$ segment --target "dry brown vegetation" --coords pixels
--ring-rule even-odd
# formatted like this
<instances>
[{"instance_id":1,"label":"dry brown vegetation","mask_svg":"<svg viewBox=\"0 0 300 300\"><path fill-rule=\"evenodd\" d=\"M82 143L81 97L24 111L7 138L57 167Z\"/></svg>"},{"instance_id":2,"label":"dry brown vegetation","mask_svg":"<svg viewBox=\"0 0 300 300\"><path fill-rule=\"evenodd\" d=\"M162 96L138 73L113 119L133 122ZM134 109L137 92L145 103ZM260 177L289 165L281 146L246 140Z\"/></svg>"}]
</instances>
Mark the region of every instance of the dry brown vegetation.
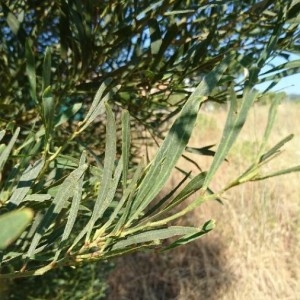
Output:
<instances>
[{"instance_id":1,"label":"dry brown vegetation","mask_svg":"<svg viewBox=\"0 0 300 300\"><path fill-rule=\"evenodd\" d=\"M300 195L299 190L300 174L291 174L259 182L254 182L232 189L223 198L224 205L214 202L205 203L182 221L198 226L212 217L217 223L215 230L196 242L165 253L154 253L143 252L123 257L116 261L116 268L109 278L110 292L108 299L114 300L137 299L155 300L170 299L204 299L213 300L220 299L227 300L288 299L295 300L300 298ZM247 123L240 136L239 140L230 153L228 160L218 172L212 185L212 189L218 190L246 168L255 154L264 129L268 107L256 105L251 111ZM266 167L265 171L275 170L300 163L300 105L287 103L280 105L275 127L269 144L272 145L290 133L295 133L295 138L283 148L286 149ZM216 143L221 134L227 111L221 110L210 113L201 113L193 136L190 142L191 146L199 147ZM198 164L205 170L212 159L207 157L189 155L197 160ZM180 173L175 172L167 189L171 189L180 177ZM196 169L185 161L181 161L179 165Z\"/></svg>"}]
</instances>

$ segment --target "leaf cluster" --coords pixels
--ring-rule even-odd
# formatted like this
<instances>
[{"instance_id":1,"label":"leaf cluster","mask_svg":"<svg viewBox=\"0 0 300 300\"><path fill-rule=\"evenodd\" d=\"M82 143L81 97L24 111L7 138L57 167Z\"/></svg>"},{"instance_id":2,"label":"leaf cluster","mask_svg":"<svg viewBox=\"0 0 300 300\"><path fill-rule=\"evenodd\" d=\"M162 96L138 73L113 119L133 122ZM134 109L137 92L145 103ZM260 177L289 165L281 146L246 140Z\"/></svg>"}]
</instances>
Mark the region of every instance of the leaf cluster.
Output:
<instances>
[{"instance_id":1,"label":"leaf cluster","mask_svg":"<svg viewBox=\"0 0 300 300\"><path fill-rule=\"evenodd\" d=\"M201 78L211 70L229 53L239 54L239 60L233 60L229 66L226 79L221 88L209 97L209 101L225 101L228 94L226 87L245 69L256 68L258 59L276 29L284 25L277 43L273 45L269 58L280 55L287 59L290 53L299 51L297 40L299 36L296 13L297 1L192 1L172 0L148 1L73 1L1 1L0 25L2 29L1 72L2 83L0 92L2 100L1 110L5 119L14 117L17 123L26 125L36 117L32 110L37 96L42 96L50 80L46 75L45 82L37 81L36 85L43 85L39 90L42 95L35 95L32 86L35 80L29 73L35 66L41 72L46 48L51 46L52 56L51 72L52 76L51 94L58 111L80 104L85 107L89 105L100 84L110 78L112 87L120 87L114 98L114 103L129 110L135 118L136 125L144 126L153 133L159 135L162 123L169 121L169 110L178 112L191 93L188 88L195 87ZM281 65L276 79L299 70L299 62ZM264 80L273 80L272 71L272 67ZM27 76L31 78L29 87ZM48 89L44 97L51 93ZM78 113L77 118L83 117ZM28 44L32 50L28 51Z\"/></svg>"},{"instance_id":2,"label":"leaf cluster","mask_svg":"<svg viewBox=\"0 0 300 300\"><path fill-rule=\"evenodd\" d=\"M258 180L300 170L298 166L268 174L261 174L261 166L277 155L281 148L292 136L287 137L271 148L266 146L275 118L278 99L271 106L267 125L259 153L251 166L243 173L218 191L211 191L210 186L216 172L223 163L246 121L248 112L260 95L253 89L260 80L261 69L273 55L297 49L295 38L299 28L293 25L295 3L283 1L184 1L164 0L155 2L147 1L74 1L44 1L38 4L24 1L1 2L2 8L0 19L3 30L3 82L6 87L1 92L3 112L0 135L0 171L2 175L0 194L0 228L1 270L0 278L23 277L41 274L61 266L75 267L87 261L104 260L145 248L169 249L191 242L213 229L214 219L197 226L178 226L173 222L206 201L220 199L225 191L232 187L249 181ZM214 153L207 145L197 150L187 146L201 105L207 100L231 103L222 137ZM185 149L215 156L210 167L193 177L189 173L170 194L161 199L159 195ZM134 142L131 134L145 128L160 137L160 126L173 118L173 122L153 159L135 164L131 161ZM245 68L247 75L241 83L236 84L236 77ZM184 202L192 193L197 193L195 200L189 204ZM162 241L171 238L175 239L162 247ZM294 70L295 65L283 65L290 70ZM191 82L187 90L185 80Z\"/></svg>"}]
</instances>

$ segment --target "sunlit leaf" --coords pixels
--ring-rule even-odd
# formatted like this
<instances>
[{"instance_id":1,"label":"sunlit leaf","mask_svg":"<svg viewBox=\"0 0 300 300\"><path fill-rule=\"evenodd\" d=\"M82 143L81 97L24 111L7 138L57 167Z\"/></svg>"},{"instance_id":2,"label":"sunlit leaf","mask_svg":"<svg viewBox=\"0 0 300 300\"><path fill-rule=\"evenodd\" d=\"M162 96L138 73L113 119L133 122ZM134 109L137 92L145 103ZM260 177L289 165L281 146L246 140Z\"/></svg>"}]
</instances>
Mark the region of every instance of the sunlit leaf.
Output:
<instances>
[{"instance_id":1,"label":"sunlit leaf","mask_svg":"<svg viewBox=\"0 0 300 300\"><path fill-rule=\"evenodd\" d=\"M88 166L87 164L81 165L68 176L60 186L58 191L51 205L47 210L46 214L43 217L37 228L27 253L27 257L33 257L35 250L38 245L44 234L48 229L48 228L65 206L68 199L72 197L80 179L82 177Z\"/></svg>"},{"instance_id":2,"label":"sunlit leaf","mask_svg":"<svg viewBox=\"0 0 300 300\"><path fill-rule=\"evenodd\" d=\"M169 250L186 244L196 240L206 234L210 231L214 229L215 225L215 224L214 220L210 220L206 222L205 223L202 228L198 232L191 234L186 235L182 237L166 247L164 250Z\"/></svg>"},{"instance_id":3,"label":"sunlit leaf","mask_svg":"<svg viewBox=\"0 0 300 300\"><path fill-rule=\"evenodd\" d=\"M205 190L208 186L215 173L219 167L225 159L229 151L236 140L246 120L248 112L252 105L257 94L253 91L249 92L246 92L242 100L242 103L239 109L236 97L234 92L232 93L230 101L230 109L228 113L226 122L220 143L217 149L212 163L207 174L204 184L204 188Z\"/></svg>"},{"instance_id":4,"label":"sunlit leaf","mask_svg":"<svg viewBox=\"0 0 300 300\"><path fill-rule=\"evenodd\" d=\"M259 161L261 162L264 161L275 154L281 149L283 145L290 141L294 136L293 134L290 134L279 142L269 150L261 156Z\"/></svg>"},{"instance_id":5,"label":"sunlit leaf","mask_svg":"<svg viewBox=\"0 0 300 300\"><path fill-rule=\"evenodd\" d=\"M131 220L135 219L144 209L158 194L168 178L172 170L175 166L179 158L182 154L188 142L196 120L199 107L205 96L211 92L217 84L223 73L228 66L228 63L231 58L227 57L222 64L221 64L204 78L190 97L182 109L180 114L175 121L163 143L159 149L148 171L139 187L133 207L133 213L131 217Z\"/></svg>"},{"instance_id":6,"label":"sunlit leaf","mask_svg":"<svg viewBox=\"0 0 300 300\"><path fill-rule=\"evenodd\" d=\"M117 242L113 245L112 250L116 250L127 247L134 244L149 242L155 242L159 243L160 241L161 240L169 238L174 236L181 235L194 234L198 232L199 230L198 228L190 227L174 226L170 226L172 227L166 228L158 229L147 231L141 233L137 233L123 240Z\"/></svg>"}]
</instances>

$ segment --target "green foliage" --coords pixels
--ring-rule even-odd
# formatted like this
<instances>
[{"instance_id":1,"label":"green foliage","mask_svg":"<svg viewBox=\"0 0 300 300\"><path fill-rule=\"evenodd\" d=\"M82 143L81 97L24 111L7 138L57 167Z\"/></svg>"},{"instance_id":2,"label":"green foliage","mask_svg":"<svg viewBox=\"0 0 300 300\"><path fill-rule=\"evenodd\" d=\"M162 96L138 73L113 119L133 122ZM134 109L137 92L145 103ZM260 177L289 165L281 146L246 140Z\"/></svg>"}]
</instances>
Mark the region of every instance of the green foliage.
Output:
<instances>
[{"instance_id":1,"label":"green foliage","mask_svg":"<svg viewBox=\"0 0 300 300\"><path fill-rule=\"evenodd\" d=\"M3 63L3 88L1 92L1 139L5 140L0 146L0 169L2 176L0 195L0 222L5 222L6 229L0 237L1 249L1 278L14 278L41 275L56 268L77 267L86 262L107 260L130 252L147 248L170 249L197 239L213 229L215 221L211 220L199 225L178 226L173 222L207 200L219 200L225 191L236 185L300 170L299 166L293 167L267 174L261 174L261 166L276 156L290 136L269 149L265 147L275 119L277 99L272 104L262 145L252 165L243 173L218 191L211 191L210 186L216 172L225 160L246 121L249 110L259 96L255 89L255 84L261 82L261 70L273 56L298 49L294 39L299 28L289 21L293 5L290 1L246 1L180 1L166 0L153 3L146 1L119 1L115 2L79 1L43 2L34 5L25 1L2 4L0 23L5 30L0 58ZM188 144L202 104L207 101L229 102L230 106L224 130L216 151L210 150L210 145L192 149ZM173 192L160 200L160 194L184 150L214 156L210 167L190 179L189 173ZM144 129L157 138L165 136L153 160L136 162L137 142L131 138L132 132L140 136ZM248 75L242 82L236 83L241 70L246 70ZM166 134L161 128L163 123L169 124L172 117L174 122ZM183 206L184 201L197 191L196 199ZM281 67L293 71L299 65L285 64ZM167 246L161 242L174 238ZM251 45L245 43L250 37ZM173 100L180 95L180 101ZM184 79L190 81L189 87ZM8 241L7 232L11 234Z\"/></svg>"},{"instance_id":2,"label":"green foliage","mask_svg":"<svg viewBox=\"0 0 300 300\"><path fill-rule=\"evenodd\" d=\"M0 249L2 250L8 247L8 245L12 243L16 238L18 238L28 225L32 219L33 218L33 214L31 210L29 209L23 209L18 211L18 210L7 213L0 216L0 225L1 229L0 236Z\"/></svg>"},{"instance_id":3,"label":"green foliage","mask_svg":"<svg viewBox=\"0 0 300 300\"><path fill-rule=\"evenodd\" d=\"M130 111L135 120L136 126L149 130L152 134L161 135L161 125L169 120L168 111L178 111L191 93L185 88L195 87L202 76L211 70L229 53L235 53L238 59L232 60L226 77L222 80L222 84L212 95L208 95L210 101L226 102L227 86L245 70L255 69L259 71L266 58L270 63L270 69L259 81L269 80L271 85L277 77L299 72L299 62L287 62L278 68L272 67L272 58L279 55L288 60L289 52L299 52L299 46L296 41L300 30L294 21L296 17L294 1L210 1L205 0L189 1L168 0L154 1L90 1L63 1L53 2L1 1L2 10L0 17L0 25L3 30L1 45L2 84L0 88L3 116L6 120L13 119L20 125L26 125L35 119L35 114L28 113L36 103L43 120L56 108L55 115L60 118L61 109L66 107L70 108L81 103L85 109L89 107L91 99L103 81L111 79L111 87L119 86L119 90L114 96L114 102ZM259 63L259 58L271 38L277 35L277 41ZM89 144L94 143L90 137L97 133L95 127L89 127L89 133L83 139ZM243 89L243 83L239 83L239 89ZM275 76L271 71L278 71Z\"/></svg>"},{"instance_id":4,"label":"green foliage","mask_svg":"<svg viewBox=\"0 0 300 300\"><path fill-rule=\"evenodd\" d=\"M12 282L8 281L6 283L8 290L6 294L1 294L1 299L4 300L34 299L53 300L71 299L78 300L96 300L105 299L108 287L104 280L112 266L111 264L100 262L102 263L91 263L83 265L79 268L62 267L55 270L50 271L43 276L35 277L20 278L16 279Z\"/></svg>"}]
</instances>

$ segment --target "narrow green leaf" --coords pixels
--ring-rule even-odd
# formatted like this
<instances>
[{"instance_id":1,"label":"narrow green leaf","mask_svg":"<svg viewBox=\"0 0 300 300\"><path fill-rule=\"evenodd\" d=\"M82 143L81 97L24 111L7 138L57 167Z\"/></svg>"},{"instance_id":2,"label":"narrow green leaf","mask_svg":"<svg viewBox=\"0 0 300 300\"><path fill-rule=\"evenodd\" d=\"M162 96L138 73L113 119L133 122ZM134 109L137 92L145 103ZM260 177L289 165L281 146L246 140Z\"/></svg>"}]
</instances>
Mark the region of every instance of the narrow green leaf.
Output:
<instances>
[{"instance_id":1,"label":"narrow green leaf","mask_svg":"<svg viewBox=\"0 0 300 300\"><path fill-rule=\"evenodd\" d=\"M76 103L72 106L67 108L64 112L59 115L57 119L55 119L55 127L57 127L66 122L67 121L79 111L82 107L82 103Z\"/></svg>"},{"instance_id":2,"label":"narrow green leaf","mask_svg":"<svg viewBox=\"0 0 300 300\"><path fill-rule=\"evenodd\" d=\"M100 198L99 195L103 193L101 193L101 186L100 184L99 194L90 219L86 225L79 234L78 234L68 252L70 252L82 238L86 235L86 241L89 240L92 231L97 220L101 217L112 201L116 192L117 186L120 180L122 172L122 161L120 160L116 169L114 177L110 180L108 188L106 186L106 198ZM97 239L104 231L110 224L106 222L101 228L96 231L93 237L93 240Z\"/></svg>"},{"instance_id":3,"label":"narrow green leaf","mask_svg":"<svg viewBox=\"0 0 300 300\"><path fill-rule=\"evenodd\" d=\"M205 223L202 228L198 232L191 234L186 235L167 246L164 250L169 250L186 244L196 240L197 239L208 233L210 231L214 229L215 225L215 221L214 220L210 220L206 222Z\"/></svg>"},{"instance_id":4,"label":"narrow green leaf","mask_svg":"<svg viewBox=\"0 0 300 300\"><path fill-rule=\"evenodd\" d=\"M193 13L196 11L192 9L187 9L185 10L175 10L169 11L164 13L165 16L172 16L182 14L188 14Z\"/></svg>"},{"instance_id":5,"label":"narrow green leaf","mask_svg":"<svg viewBox=\"0 0 300 300\"><path fill-rule=\"evenodd\" d=\"M17 186L16 189L12 195L9 200L9 204L15 206L19 206L22 201L23 201L30 189L32 184L37 177L42 168L44 164L44 160L37 160L33 165L29 165L26 170L22 174Z\"/></svg>"},{"instance_id":6,"label":"narrow green leaf","mask_svg":"<svg viewBox=\"0 0 300 300\"><path fill-rule=\"evenodd\" d=\"M22 256L27 250L30 245L30 244L35 233L37 228L41 222L43 218L44 215L43 214L41 211L37 211L35 214L34 218L29 228L27 233L26 234L26 238L23 243L22 248L23 254L22 252Z\"/></svg>"},{"instance_id":7,"label":"narrow green leaf","mask_svg":"<svg viewBox=\"0 0 300 300\"><path fill-rule=\"evenodd\" d=\"M104 97L104 93L110 81L107 81L102 83L95 96L88 112L86 116L82 122L82 126L79 131L83 131L86 128L93 122L96 117L104 112L105 108L105 104L109 97L109 93L107 93Z\"/></svg>"},{"instance_id":8,"label":"narrow green leaf","mask_svg":"<svg viewBox=\"0 0 300 300\"><path fill-rule=\"evenodd\" d=\"M268 151L261 156L259 160L260 163L264 161L278 152L282 146L291 140L294 136L295 135L291 134L284 138L274 146Z\"/></svg>"},{"instance_id":9,"label":"narrow green leaf","mask_svg":"<svg viewBox=\"0 0 300 300\"><path fill-rule=\"evenodd\" d=\"M6 253L4 254L2 260L2 264L6 263L10 263L8 262L15 260L16 258L20 258L22 255L22 253L13 251L8 251L10 250L4 252ZM0 277L2 280L1 276L3 276L3 274L0 274Z\"/></svg>"},{"instance_id":10,"label":"narrow green leaf","mask_svg":"<svg viewBox=\"0 0 300 300\"><path fill-rule=\"evenodd\" d=\"M122 158L118 163L115 173L114 172L115 167L116 151L116 125L113 113L109 105L106 102L105 105L107 115L106 138L106 142L104 164L104 171L102 179L100 183L99 192L96 200L91 218L88 223L86 227L79 236L78 239L83 237L80 236L86 231L87 235L85 240L88 240L93 229L94 225L98 219L102 217L102 216L105 211L109 206L114 197L116 190L122 171Z\"/></svg>"},{"instance_id":11,"label":"narrow green leaf","mask_svg":"<svg viewBox=\"0 0 300 300\"><path fill-rule=\"evenodd\" d=\"M270 84L270 86L265 92L269 90L269 89L273 87L283 78L297 74L300 72L300 67L293 67L295 68L290 68L286 70L282 70L280 71L265 77L259 79L257 83L260 84L260 83L269 82L269 81L273 83Z\"/></svg>"},{"instance_id":12,"label":"narrow green leaf","mask_svg":"<svg viewBox=\"0 0 300 300\"><path fill-rule=\"evenodd\" d=\"M78 183L75 188L73 197L72 199L68 217L67 221L61 240L61 246L59 250L57 251L53 260L55 261L58 259L61 252L62 247L62 243L68 239L70 235L75 224L79 209L82 196L83 186L83 182L84 176L82 176L78 181ZM80 159L79 166L81 166L85 164L86 160L86 154L87 153L83 152Z\"/></svg>"},{"instance_id":13,"label":"narrow green leaf","mask_svg":"<svg viewBox=\"0 0 300 300\"><path fill-rule=\"evenodd\" d=\"M199 105L204 101L204 96L209 95L216 86L223 73L227 67L231 57L227 57L217 68L204 77L201 82L182 108L181 112L177 119L176 119L162 145L159 149L148 171L140 185L138 191L133 208L135 212L130 219L130 221L137 217L159 193L169 177L179 158L182 154L188 142L198 114Z\"/></svg>"},{"instance_id":14,"label":"narrow green leaf","mask_svg":"<svg viewBox=\"0 0 300 300\"><path fill-rule=\"evenodd\" d=\"M300 172L300 166L296 166L294 167L293 167L277 171L269 174L256 177L251 181L254 181L263 180L268 178L275 177L282 175L283 175L296 172Z\"/></svg>"},{"instance_id":15,"label":"narrow green leaf","mask_svg":"<svg viewBox=\"0 0 300 300\"><path fill-rule=\"evenodd\" d=\"M280 95L278 94L277 93L272 101L269 111L267 125L265 129L265 130L262 142L260 146L259 155L259 157L261 157L266 146L267 141L268 141L274 124L277 112L278 105L280 104ZM258 161L260 160L259 158Z\"/></svg>"},{"instance_id":16,"label":"narrow green leaf","mask_svg":"<svg viewBox=\"0 0 300 300\"><path fill-rule=\"evenodd\" d=\"M107 194L105 198L100 202L98 202L102 204L101 205L97 211L96 205L93 212L95 211L97 218L96 220L100 219L103 215L106 210L112 202L115 197L115 196L117 189L118 184L121 178L122 170L123 169L122 160L119 160L117 167L115 171L114 176L109 185L109 189ZM99 236L102 232L102 230L101 230L97 232L96 232L93 238L93 240Z\"/></svg>"},{"instance_id":17,"label":"narrow green leaf","mask_svg":"<svg viewBox=\"0 0 300 300\"><path fill-rule=\"evenodd\" d=\"M187 184L182 190L167 207L168 211L169 210L173 208L186 199L194 193L202 188L204 181L206 177L206 172L201 172L203 173L198 174L190 180Z\"/></svg>"},{"instance_id":18,"label":"narrow green leaf","mask_svg":"<svg viewBox=\"0 0 300 300\"><path fill-rule=\"evenodd\" d=\"M54 117L55 107L54 98L53 98L51 86L48 86L44 91L42 96L43 114L43 120L46 131L46 139L47 139L52 135L52 131L54 123Z\"/></svg>"},{"instance_id":19,"label":"narrow green leaf","mask_svg":"<svg viewBox=\"0 0 300 300\"><path fill-rule=\"evenodd\" d=\"M25 46L26 66L26 73L29 79L30 87L30 94L33 100L34 100L37 106L38 103L36 89L36 71L35 60L33 52L30 45L29 40L26 40Z\"/></svg>"},{"instance_id":20,"label":"narrow green leaf","mask_svg":"<svg viewBox=\"0 0 300 300\"><path fill-rule=\"evenodd\" d=\"M57 157L56 162L56 167L59 168L63 168L64 170L68 169L75 170L73 169L77 168L79 161L78 159L69 155L63 155L61 154Z\"/></svg>"},{"instance_id":21,"label":"narrow green leaf","mask_svg":"<svg viewBox=\"0 0 300 300\"><path fill-rule=\"evenodd\" d=\"M84 176L81 176L78 181L78 182L75 187L74 194L72 200L68 218L62 238L62 241L66 240L69 236L74 226L77 216L82 196L83 186L83 182ZM86 154L87 153L83 152L80 159L79 166L79 167L83 166L86 162Z\"/></svg>"},{"instance_id":22,"label":"narrow green leaf","mask_svg":"<svg viewBox=\"0 0 300 300\"><path fill-rule=\"evenodd\" d=\"M106 138L105 156L104 161L104 172L102 180L100 184L99 193L95 205L93 218L97 219L101 214L102 209L101 208L103 204L109 191L111 182L113 177L113 173L115 168L116 152L116 125L113 113L109 105L105 104L106 111L107 115Z\"/></svg>"},{"instance_id":23,"label":"narrow green leaf","mask_svg":"<svg viewBox=\"0 0 300 300\"><path fill-rule=\"evenodd\" d=\"M100 184L98 195L95 203L92 215L88 223L78 235L69 250L70 251L86 234L86 240L89 239L95 223L103 214L111 202L115 192L119 180L122 172L122 158L119 162L117 168L115 172L115 176L113 176L115 167L116 151L116 125L113 113L109 105L105 103L106 112L107 114L106 137L105 157L104 160L103 175L101 179Z\"/></svg>"},{"instance_id":24,"label":"narrow green leaf","mask_svg":"<svg viewBox=\"0 0 300 300\"><path fill-rule=\"evenodd\" d=\"M215 151L210 150L211 148L215 146L216 145L210 145L208 146L203 147L199 148L191 147L186 147L186 151L188 152L197 154L202 155L209 156L213 156L215 155Z\"/></svg>"},{"instance_id":25,"label":"narrow green leaf","mask_svg":"<svg viewBox=\"0 0 300 300\"><path fill-rule=\"evenodd\" d=\"M1 172L4 166L15 143L19 134L20 130L19 126L16 130L9 143L2 152L0 156L0 172Z\"/></svg>"},{"instance_id":26,"label":"narrow green leaf","mask_svg":"<svg viewBox=\"0 0 300 300\"><path fill-rule=\"evenodd\" d=\"M137 185L137 181L138 181L141 175L142 171L142 167L140 166L139 166L129 184L123 193L122 197L118 203L114 210L111 214L107 222L98 230L96 232L95 236L99 236L115 221L117 221L116 218L127 201L127 206L128 207L123 210L122 214L120 214L119 219L116 225L113 229L112 234L113 235L124 225L126 220L129 213L129 211L131 200L130 194L134 193Z\"/></svg>"},{"instance_id":27,"label":"narrow green leaf","mask_svg":"<svg viewBox=\"0 0 300 300\"><path fill-rule=\"evenodd\" d=\"M242 100L241 108L239 110L237 106L237 101L235 93L232 88L230 100L230 109L228 113L226 122L220 143L218 147L212 163L206 177L206 178L202 188L207 189L209 184L215 173L219 167L225 159L229 151L236 140L246 120L249 111L253 103L256 96L256 93L253 91L248 92L246 91Z\"/></svg>"},{"instance_id":28,"label":"narrow green leaf","mask_svg":"<svg viewBox=\"0 0 300 300\"><path fill-rule=\"evenodd\" d=\"M20 29L20 24L18 20L13 13L9 12L7 15L7 22L10 28L15 35L18 35L19 27Z\"/></svg>"},{"instance_id":29,"label":"narrow green leaf","mask_svg":"<svg viewBox=\"0 0 300 300\"><path fill-rule=\"evenodd\" d=\"M127 110L123 110L122 113L122 151L123 169L122 180L123 190L125 190L127 185L128 170L130 155L130 142L131 144L130 135L130 124L129 113Z\"/></svg>"},{"instance_id":30,"label":"narrow green leaf","mask_svg":"<svg viewBox=\"0 0 300 300\"><path fill-rule=\"evenodd\" d=\"M32 195L28 195L24 198L24 202L32 202L30 201L35 202L42 202L46 201L51 200L51 195L49 194L30 194Z\"/></svg>"},{"instance_id":31,"label":"narrow green leaf","mask_svg":"<svg viewBox=\"0 0 300 300\"><path fill-rule=\"evenodd\" d=\"M46 49L43 65L43 69L42 84L42 91L44 92L46 88L48 88L51 84L51 50L48 46Z\"/></svg>"},{"instance_id":32,"label":"narrow green leaf","mask_svg":"<svg viewBox=\"0 0 300 300\"><path fill-rule=\"evenodd\" d=\"M124 210L119 220L113 230L113 233L116 234L125 224L128 219L133 213L132 209L133 199L137 189L138 183L143 174L144 166L140 163L133 176L122 197L120 202L116 208L111 216L109 222L108 220L109 225L114 219L117 215L124 204L125 206Z\"/></svg>"},{"instance_id":33,"label":"narrow green leaf","mask_svg":"<svg viewBox=\"0 0 300 300\"><path fill-rule=\"evenodd\" d=\"M66 205L68 199L74 195L74 190L75 190L79 180L82 177L88 166L87 164L81 165L68 176L60 186L58 191L53 201L53 203L48 209L42 220L39 224L37 228L28 251L26 256L31 259L41 239L51 224Z\"/></svg>"},{"instance_id":34,"label":"narrow green leaf","mask_svg":"<svg viewBox=\"0 0 300 300\"><path fill-rule=\"evenodd\" d=\"M187 173L186 172L182 170L182 173L185 174L185 178L184 176L179 183L167 194L154 205L149 209L147 210L143 216L143 223L147 222L151 219L155 218L155 217L161 215L159 214L164 214L165 210L161 207L163 207L163 205L168 205L168 201L176 194L178 190L191 175L191 172ZM152 216L150 215L153 215L153 213L157 212L158 210L158 212L156 215ZM148 218L150 216L151 216L152 217Z\"/></svg>"},{"instance_id":35,"label":"narrow green leaf","mask_svg":"<svg viewBox=\"0 0 300 300\"><path fill-rule=\"evenodd\" d=\"M159 243L160 241L161 240L173 237L179 235L196 234L199 230L198 228L192 227L175 226L171 226L171 227L159 229L156 229L135 234L126 238L126 239L118 241L113 245L111 249L112 251L122 249L132 245L149 242L152 242Z\"/></svg>"},{"instance_id":36,"label":"narrow green leaf","mask_svg":"<svg viewBox=\"0 0 300 300\"><path fill-rule=\"evenodd\" d=\"M160 220L161 217L166 215L167 211L168 212L181 203L194 193L202 188L206 176L206 172L201 172L203 173L198 174L188 182L186 186L179 193L166 207L162 208L155 214L146 219L143 223L149 222L155 220ZM156 205L159 206L160 202ZM163 201L165 201L164 198Z\"/></svg>"},{"instance_id":37,"label":"narrow green leaf","mask_svg":"<svg viewBox=\"0 0 300 300\"><path fill-rule=\"evenodd\" d=\"M6 132L5 130L1 130L0 133L0 142L2 140Z\"/></svg>"},{"instance_id":38,"label":"narrow green leaf","mask_svg":"<svg viewBox=\"0 0 300 300\"><path fill-rule=\"evenodd\" d=\"M300 59L298 59L296 60L291 61L275 66L277 67L274 67L265 72L260 74L260 76L261 76L275 72L280 71L284 72L288 72L289 69L296 69L300 68ZM290 75L292 75L291 73Z\"/></svg>"},{"instance_id":39,"label":"narrow green leaf","mask_svg":"<svg viewBox=\"0 0 300 300\"><path fill-rule=\"evenodd\" d=\"M278 22L274 28L267 45L263 49L257 62L257 67L258 67L256 75L255 73L252 79L250 73L250 80L253 85L257 79L261 69L265 64L267 60L271 55L271 54L276 48L276 44L277 44L281 34L282 34L282 30L283 24L282 22ZM282 10L278 13L282 15Z\"/></svg>"},{"instance_id":40,"label":"narrow green leaf","mask_svg":"<svg viewBox=\"0 0 300 300\"><path fill-rule=\"evenodd\" d=\"M4 249L8 246L16 239L17 239L26 228L31 221L33 217L33 213L31 209L25 208L26 209L17 210L4 214L0 216L0 250Z\"/></svg>"},{"instance_id":41,"label":"narrow green leaf","mask_svg":"<svg viewBox=\"0 0 300 300\"><path fill-rule=\"evenodd\" d=\"M95 96L88 112L83 122L87 121L91 116L97 108L100 102L101 102L101 98L103 95L107 86L106 82L103 82L100 86Z\"/></svg>"},{"instance_id":42,"label":"narrow green leaf","mask_svg":"<svg viewBox=\"0 0 300 300\"><path fill-rule=\"evenodd\" d=\"M44 127L42 127L36 132L31 131L26 138L22 145L19 146L16 150L16 152L19 152L24 148L28 146L33 143L34 143L35 146L34 147L30 146L30 148L32 151L29 152L33 154L37 153L33 150L36 149L39 149L39 145L41 142L41 138L44 134L45 136L45 131Z\"/></svg>"}]
</instances>

